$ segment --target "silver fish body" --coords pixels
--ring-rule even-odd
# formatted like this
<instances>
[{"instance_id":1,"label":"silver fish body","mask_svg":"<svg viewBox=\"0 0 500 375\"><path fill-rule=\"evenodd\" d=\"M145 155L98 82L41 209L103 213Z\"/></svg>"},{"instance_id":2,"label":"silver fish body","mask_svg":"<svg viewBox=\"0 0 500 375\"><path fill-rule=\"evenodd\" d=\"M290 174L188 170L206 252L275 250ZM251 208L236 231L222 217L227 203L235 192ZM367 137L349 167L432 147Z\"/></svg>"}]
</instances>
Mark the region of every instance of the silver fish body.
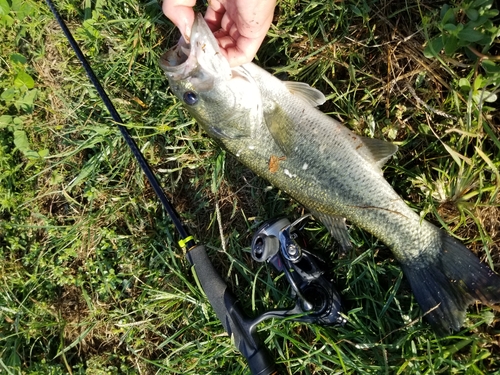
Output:
<instances>
[{"instance_id":1,"label":"silver fish body","mask_svg":"<svg viewBox=\"0 0 500 375\"><path fill-rule=\"evenodd\" d=\"M344 249L350 246L343 218L373 234L387 245L400 263L416 297L429 322L439 331L446 333L461 328L467 306L476 299L488 304L500 302L500 278L472 254L467 248L438 228L422 219L406 205L383 177L381 167L397 150L396 146L386 142L357 135L314 107L324 102L324 95L304 83L282 82L253 63L231 69L219 52L217 44L202 17L198 15L193 26L189 45L183 41L164 54L160 62L169 80L172 90L184 103L187 109L211 137L217 140L251 170L291 196L303 205L325 224Z\"/></svg>"}]
</instances>

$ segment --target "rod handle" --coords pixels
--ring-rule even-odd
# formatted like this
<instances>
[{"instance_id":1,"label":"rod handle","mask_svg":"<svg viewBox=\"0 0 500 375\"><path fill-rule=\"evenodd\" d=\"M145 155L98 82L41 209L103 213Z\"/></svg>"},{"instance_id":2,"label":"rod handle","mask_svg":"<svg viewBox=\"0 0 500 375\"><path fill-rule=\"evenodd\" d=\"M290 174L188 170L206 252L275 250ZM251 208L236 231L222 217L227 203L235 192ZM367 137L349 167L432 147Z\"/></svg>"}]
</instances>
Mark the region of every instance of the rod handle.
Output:
<instances>
[{"instance_id":1,"label":"rod handle","mask_svg":"<svg viewBox=\"0 0 500 375\"><path fill-rule=\"evenodd\" d=\"M255 332L255 326L249 318L245 316L241 310L237 305L237 300L229 290L227 286L213 266L206 252L205 246L199 244L187 252L186 257L191 264L193 265L201 285L208 299L227 333L233 338L235 345L242 354L247 359L252 375L267 375L276 374L274 361L272 361L266 349Z\"/></svg>"}]
</instances>

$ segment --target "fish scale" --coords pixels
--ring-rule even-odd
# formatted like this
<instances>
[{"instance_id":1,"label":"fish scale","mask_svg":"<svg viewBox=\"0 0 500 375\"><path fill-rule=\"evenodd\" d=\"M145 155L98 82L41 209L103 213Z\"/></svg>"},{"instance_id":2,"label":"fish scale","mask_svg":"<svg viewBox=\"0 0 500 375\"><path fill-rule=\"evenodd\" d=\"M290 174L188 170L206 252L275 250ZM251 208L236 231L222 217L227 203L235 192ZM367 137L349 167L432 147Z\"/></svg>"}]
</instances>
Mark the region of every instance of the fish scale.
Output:
<instances>
[{"instance_id":1,"label":"fish scale","mask_svg":"<svg viewBox=\"0 0 500 375\"><path fill-rule=\"evenodd\" d=\"M390 248L399 262L426 319L440 333L446 334L461 329L468 305L476 300L486 304L498 303L500 299L500 277L485 265L462 244L412 211L383 177L381 167L398 149L390 143L357 135L335 120L319 111L316 106L324 102L323 94L303 83L282 82L253 63L232 69L220 52L216 41L201 15L196 16L189 45L182 38L178 45L163 55L160 64L169 80L171 89L206 132L251 170L299 202L324 224L345 250L351 246L343 218L376 236Z\"/></svg>"}]
</instances>

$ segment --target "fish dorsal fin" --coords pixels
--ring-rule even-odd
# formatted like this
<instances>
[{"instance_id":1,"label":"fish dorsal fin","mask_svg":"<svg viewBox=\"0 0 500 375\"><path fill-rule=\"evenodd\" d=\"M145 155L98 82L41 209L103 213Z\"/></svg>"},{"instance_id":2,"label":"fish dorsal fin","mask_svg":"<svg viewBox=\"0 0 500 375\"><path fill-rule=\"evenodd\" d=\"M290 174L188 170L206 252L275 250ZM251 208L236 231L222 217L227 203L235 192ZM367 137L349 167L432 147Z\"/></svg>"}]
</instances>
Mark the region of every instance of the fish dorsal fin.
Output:
<instances>
[{"instance_id":1,"label":"fish dorsal fin","mask_svg":"<svg viewBox=\"0 0 500 375\"><path fill-rule=\"evenodd\" d=\"M334 215L330 215L323 213L315 211L310 211L314 216L326 226L330 233L340 245L343 253L346 254L352 247L344 217Z\"/></svg>"},{"instance_id":2,"label":"fish dorsal fin","mask_svg":"<svg viewBox=\"0 0 500 375\"><path fill-rule=\"evenodd\" d=\"M380 168L384 167L383 166L394 154L397 151L398 147L392 143L382 140L355 135L353 135L352 138L355 144L355 148L358 153L367 161L375 165Z\"/></svg>"},{"instance_id":3,"label":"fish dorsal fin","mask_svg":"<svg viewBox=\"0 0 500 375\"><path fill-rule=\"evenodd\" d=\"M302 82L287 81L283 81L284 85L286 86L290 93L299 97L311 105L315 107L323 104L326 100L326 99L323 93L307 84Z\"/></svg>"}]
</instances>

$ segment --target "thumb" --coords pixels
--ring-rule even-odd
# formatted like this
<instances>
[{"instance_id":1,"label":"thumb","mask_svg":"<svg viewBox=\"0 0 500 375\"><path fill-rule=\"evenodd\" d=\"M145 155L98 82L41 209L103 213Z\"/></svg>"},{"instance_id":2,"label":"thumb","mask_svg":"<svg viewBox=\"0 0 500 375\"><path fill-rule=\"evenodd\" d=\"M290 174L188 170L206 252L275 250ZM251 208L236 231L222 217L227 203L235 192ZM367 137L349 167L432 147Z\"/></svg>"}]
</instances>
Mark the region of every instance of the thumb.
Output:
<instances>
[{"instance_id":1,"label":"thumb","mask_svg":"<svg viewBox=\"0 0 500 375\"><path fill-rule=\"evenodd\" d=\"M197 0L175 0L171 1L169 0L165 0L162 6L163 12L176 26L180 31L185 40L189 42L191 31L195 16L192 6L194 6Z\"/></svg>"}]
</instances>

